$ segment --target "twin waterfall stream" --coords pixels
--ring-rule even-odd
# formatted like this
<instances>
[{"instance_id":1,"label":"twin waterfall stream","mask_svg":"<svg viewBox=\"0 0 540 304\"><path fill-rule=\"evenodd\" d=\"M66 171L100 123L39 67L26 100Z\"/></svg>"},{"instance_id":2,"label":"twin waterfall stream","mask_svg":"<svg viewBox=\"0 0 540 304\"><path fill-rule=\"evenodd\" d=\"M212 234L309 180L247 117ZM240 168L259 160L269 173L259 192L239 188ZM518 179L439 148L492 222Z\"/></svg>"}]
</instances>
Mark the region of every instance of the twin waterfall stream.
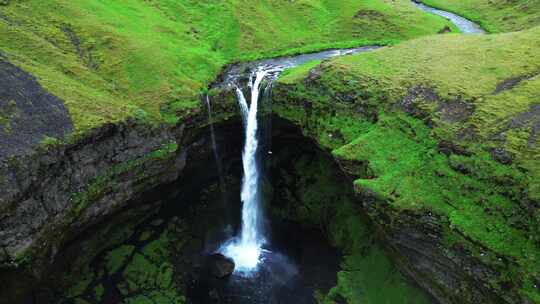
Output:
<instances>
[{"instance_id":1,"label":"twin waterfall stream","mask_svg":"<svg viewBox=\"0 0 540 304\"><path fill-rule=\"evenodd\" d=\"M261 197L259 192L260 188L259 182L260 178L259 167L257 162L258 140L257 134L258 130L258 125L257 116L260 93L263 85L262 82L266 76L271 82L275 77L275 73L279 69L272 68L268 69L261 67L252 74L249 81L249 86L251 90L251 104L248 106L245 96L240 88L236 87L236 92L244 124L245 134L245 143L242 158L242 162L244 175L242 183L241 193L242 209L242 223L240 235L239 239L234 239L225 244L221 249L223 254L233 259L235 263L235 268L238 273L244 274L248 274L256 270L261 259L262 247L265 243L265 239L262 232L260 201Z\"/></svg>"}]
</instances>

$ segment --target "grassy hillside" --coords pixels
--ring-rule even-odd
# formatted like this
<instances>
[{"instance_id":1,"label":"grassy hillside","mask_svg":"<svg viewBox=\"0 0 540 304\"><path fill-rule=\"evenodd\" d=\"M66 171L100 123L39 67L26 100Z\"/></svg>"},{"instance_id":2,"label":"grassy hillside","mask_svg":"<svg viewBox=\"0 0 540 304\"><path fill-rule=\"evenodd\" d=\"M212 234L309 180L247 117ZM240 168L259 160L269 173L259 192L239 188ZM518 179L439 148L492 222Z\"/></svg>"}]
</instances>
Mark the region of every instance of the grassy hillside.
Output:
<instances>
[{"instance_id":1,"label":"grassy hillside","mask_svg":"<svg viewBox=\"0 0 540 304\"><path fill-rule=\"evenodd\" d=\"M342 1L304 0L300 1L274 0L257 1L237 0L218 1L164 0L143 1L139 0L113 1L91 0L69 1L9 0L0 5L0 52L9 60L37 76L42 84L53 93L65 100L77 131L83 131L108 121L115 121L131 116L152 121L164 121L174 122L192 108L198 108L198 92L212 81L223 65L229 62L332 47L368 44L386 44L437 32L447 24L443 19L419 11L406 0L392 1L386 0Z\"/></svg>"},{"instance_id":2,"label":"grassy hillside","mask_svg":"<svg viewBox=\"0 0 540 304\"><path fill-rule=\"evenodd\" d=\"M516 31L531 28L540 24L540 0L516 0L512 1L504 0L469 0L465 1L461 0L423 0L424 3L435 7L454 12L480 23L484 28L490 32L501 32Z\"/></svg>"},{"instance_id":3,"label":"grassy hillside","mask_svg":"<svg viewBox=\"0 0 540 304\"><path fill-rule=\"evenodd\" d=\"M540 26L523 32L484 36L449 35L424 38L368 53L340 58L312 69L300 67L287 73L280 81L287 87L286 97L275 102L277 112L304 125L306 132L316 137L321 144L333 150L333 155L351 165L350 172L360 178L354 181L358 192L369 192L390 203L391 208L421 213L430 212L443 217L448 226L444 236L449 246L464 246L474 256L501 272L489 287L500 291L507 282L514 282L521 295L540 304L540 293L532 286L540 274L540 213L538 207L540 200L540 75L540 47ZM294 107L288 100L313 101L312 115L307 116L302 108Z\"/></svg>"}]
</instances>

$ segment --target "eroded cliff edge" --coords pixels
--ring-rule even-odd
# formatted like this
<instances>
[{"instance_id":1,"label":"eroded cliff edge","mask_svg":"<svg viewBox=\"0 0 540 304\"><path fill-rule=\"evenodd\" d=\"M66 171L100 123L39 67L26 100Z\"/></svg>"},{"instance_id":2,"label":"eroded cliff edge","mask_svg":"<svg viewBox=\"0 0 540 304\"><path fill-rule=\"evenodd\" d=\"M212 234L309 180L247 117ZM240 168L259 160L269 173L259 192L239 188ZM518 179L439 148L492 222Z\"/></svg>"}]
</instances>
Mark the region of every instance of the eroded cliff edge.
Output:
<instances>
[{"instance_id":1,"label":"eroded cliff edge","mask_svg":"<svg viewBox=\"0 0 540 304\"><path fill-rule=\"evenodd\" d=\"M331 152L354 182L356 192L369 215L379 226L385 238L406 271L443 303L536 303L540 301L539 178L539 85L540 62L538 56L527 56L539 52L539 27L523 32L484 37L463 37L451 36L421 39L359 55L348 56L318 65L309 65L295 69L284 76L274 90L274 113L299 125L306 135Z\"/></svg>"}]
</instances>

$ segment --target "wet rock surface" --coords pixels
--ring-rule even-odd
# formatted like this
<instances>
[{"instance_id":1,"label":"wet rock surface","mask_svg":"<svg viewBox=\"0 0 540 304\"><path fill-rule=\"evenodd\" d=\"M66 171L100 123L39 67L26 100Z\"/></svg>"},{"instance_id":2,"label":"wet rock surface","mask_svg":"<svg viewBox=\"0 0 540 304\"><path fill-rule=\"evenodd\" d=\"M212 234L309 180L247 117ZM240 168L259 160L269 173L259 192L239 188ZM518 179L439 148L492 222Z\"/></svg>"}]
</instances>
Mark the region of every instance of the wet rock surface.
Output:
<instances>
[{"instance_id":1,"label":"wet rock surface","mask_svg":"<svg viewBox=\"0 0 540 304\"><path fill-rule=\"evenodd\" d=\"M211 274L217 278L224 278L232 274L234 270L235 266L233 259L228 258L221 254L218 253L210 255L207 259L207 266L210 270Z\"/></svg>"}]
</instances>

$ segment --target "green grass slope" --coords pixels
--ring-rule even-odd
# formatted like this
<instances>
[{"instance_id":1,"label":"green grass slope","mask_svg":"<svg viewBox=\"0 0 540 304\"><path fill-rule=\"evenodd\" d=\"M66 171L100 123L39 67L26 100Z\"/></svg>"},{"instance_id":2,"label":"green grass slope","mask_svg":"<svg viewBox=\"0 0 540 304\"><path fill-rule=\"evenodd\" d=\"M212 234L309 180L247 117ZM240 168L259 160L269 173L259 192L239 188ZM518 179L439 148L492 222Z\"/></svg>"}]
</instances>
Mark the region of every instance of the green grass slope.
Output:
<instances>
[{"instance_id":1,"label":"green grass slope","mask_svg":"<svg viewBox=\"0 0 540 304\"><path fill-rule=\"evenodd\" d=\"M438 8L451 11L478 22L489 32L501 32L516 31L531 28L540 24L540 0L513 0L515 1L502 0L423 0L424 3Z\"/></svg>"},{"instance_id":2,"label":"green grass slope","mask_svg":"<svg viewBox=\"0 0 540 304\"><path fill-rule=\"evenodd\" d=\"M448 246L465 246L470 254L499 271L500 275L487 286L498 292L511 285L525 298L540 304L540 292L534 287L540 274L540 164L540 57L533 55L540 53L540 26L527 31L485 36L450 35L422 38L372 52L337 59L310 70L304 66L290 71L280 81L284 88L274 95L276 112L304 126L304 130L333 152L358 179L354 182L358 192L374 194L398 211L429 212L442 216L449 223L444 235ZM304 102L311 102L309 116L303 108Z\"/></svg>"},{"instance_id":3,"label":"green grass slope","mask_svg":"<svg viewBox=\"0 0 540 304\"><path fill-rule=\"evenodd\" d=\"M192 109L198 107L198 93L210 83L225 64L234 61L316 50L326 48L378 43L386 44L438 32L447 24L446 20L418 11L408 0L390 1L385 0L341 1L306 0L298 1L263 1L229 0L225 1L159 0L146 1L138 0L114 1L91 0L69 1L9 0L0 5L0 53L17 65L37 76L42 85L66 102L77 131L81 132L106 122L116 121L133 116L143 120L175 122Z\"/></svg>"}]
</instances>

